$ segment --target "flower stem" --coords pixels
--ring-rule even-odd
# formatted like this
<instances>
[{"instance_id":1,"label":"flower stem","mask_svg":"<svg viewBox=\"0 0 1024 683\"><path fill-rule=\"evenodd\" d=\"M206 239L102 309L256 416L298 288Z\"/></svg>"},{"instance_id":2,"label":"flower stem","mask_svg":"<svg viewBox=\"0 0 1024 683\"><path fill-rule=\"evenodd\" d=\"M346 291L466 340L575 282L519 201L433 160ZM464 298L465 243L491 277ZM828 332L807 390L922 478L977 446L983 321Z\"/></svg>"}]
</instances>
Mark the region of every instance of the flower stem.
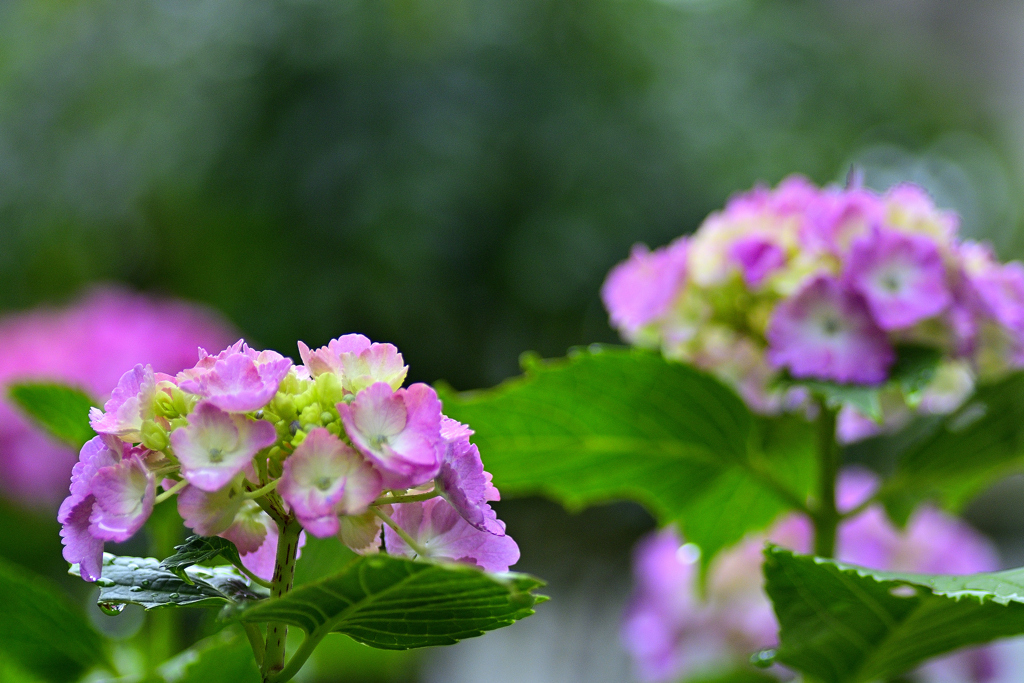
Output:
<instances>
[{"instance_id":1,"label":"flower stem","mask_svg":"<svg viewBox=\"0 0 1024 683\"><path fill-rule=\"evenodd\" d=\"M403 503L408 503L425 501L441 495L436 489L425 493L393 496L384 496L376 499L370 504L375 506L380 505Z\"/></svg>"},{"instance_id":2,"label":"flower stem","mask_svg":"<svg viewBox=\"0 0 1024 683\"><path fill-rule=\"evenodd\" d=\"M415 553L421 557L429 557L429 552L419 544L386 513L374 506L373 511L379 518L396 532L407 544Z\"/></svg>"},{"instance_id":3,"label":"flower stem","mask_svg":"<svg viewBox=\"0 0 1024 683\"><path fill-rule=\"evenodd\" d=\"M163 502L180 491L188 485L187 481L183 479L172 486L171 488L164 491L154 498L154 504L158 504Z\"/></svg>"},{"instance_id":4,"label":"flower stem","mask_svg":"<svg viewBox=\"0 0 1024 683\"><path fill-rule=\"evenodd\" d=\"M293 578L299 538L302 528L295 518L287 517L280 522L276 564L271 589L271 598L281 597L291 589ZM261 671L264 682L270 681L284 666L287 625L279 622L272 622L267 625L267 632L265 650Z\"/></svg>"},{"instance_id":5,"label":"flower stem","mask_svg":"<svg viewBox=\"0 0 1024 683\"><path fill-rule=\"evenodd\" d=\"M243 495L246 500L253 500L262 496L275 490L280 480L279 479L275 479L268 484L255 490L244 492Z\"/></svg>"},{"instance_id":6,"label":"flower stem","mask_svg":"<svg viewBox=\"0 0 1024 683\"><path fill-rule=\"evenodd\" d=\"M831 558L834 554L837 527L841 517L836 508L836 482L838 475L840 454L835 435L837 411L827 406L822 400L819 404L820 413L817 422L817 449L819 464L818 493L816 506L812 518L814 525L814 552L817 556Z\"/></svg>"}]
</instances>

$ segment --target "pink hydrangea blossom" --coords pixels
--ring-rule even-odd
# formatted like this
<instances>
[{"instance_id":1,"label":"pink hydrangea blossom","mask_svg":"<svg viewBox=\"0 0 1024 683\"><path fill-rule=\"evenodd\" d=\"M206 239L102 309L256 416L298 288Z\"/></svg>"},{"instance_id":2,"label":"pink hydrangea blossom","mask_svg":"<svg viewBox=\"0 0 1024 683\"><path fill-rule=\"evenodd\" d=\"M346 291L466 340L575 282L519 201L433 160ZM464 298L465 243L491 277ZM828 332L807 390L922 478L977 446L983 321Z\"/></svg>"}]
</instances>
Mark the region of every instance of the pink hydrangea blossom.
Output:
<instances>
[{"instance_id":1,"label":"pink hydrangea blossom","mask_svg":"<svg viewBox=\"0 0 1024 683\"><path fill-rule=\"evenodd\" d=\"M39 308L0 319L0 346L5 350L0 362L0 385L24 381L50 381L75 385L102 401L128 369L139 363L149 364L156 373L173 373L192 364L198 346L220 346L234 338L232 329L225 321L205 308L179 301L159 299L116 288L96 288L64 308ZM78 454L28 423L6 400L0 402L0 490L6 496L34 506L56 506L66 491L68 474Z\"/></svg>"},{"instance_id":2,"label":"pink hydrangea blossom","mask_svg":"<svg viewBox=\"0 0 1024 683\"><path fill-rule=\"evenodd\" d=\"M473 527L443 498L434 498L423 502L396 504L393 519L430 557L475 565L487 571L504 572L520 558L517 544L508 536L497 536ZM391 527L384 526L385 545L389 553L412 556L417 554Z\"/></svg>"},{"instance_id":3,"label":"pink hydrangea blossom","mask_svg":"<svg viewBox=\"0 0 1024 683\"><path fill-rule=\"evenodd\" d=\"M282 497L290 506L306 530L317 537L328 537L339 533L338 514L355 515L364 513L368 507L382 492L381 477L362 456L324 428L317 428L309 432L306 438L286 461L278 490Z\"/></svg>"},{"instance_id":4,"label":"pink hydrangea blossom","mask_svg":"<svg viewBox=\"0 0 1024 683\"><path fill-rule=\"evenodd\" d=\"M947 287L945 265L934 241L926 237L887 230L877 230L854 241L845 269L845 278L852 288L864 296L876 322L884 331L910 327L922 320L940 314L951 302L952 298Z\"/></svg>"},{"instance_id":5,"label":"pink hydrangea blossom","mask_svg":"<svg viewBox=\"0 0 1024 683\"><path fill-rule=\"evenodd\" d=\"M386 383L378 382L357 394L351 403L338 403L337 408L347 433L353 443L376 467L383 477L383 487L391 489L409 488L427 482L439 472L444 445L440 434L441 404L434 390L425 384L414 384L407 388L395 391Z\"/></svg>"},{"instance_id":6,"label":"pink hydrangea blossom","mask_svg":"<svg viewBox=\"0 0 1024 683\"><path fill-rule=\"evenodd\" d=\"M813 250L826 250L835 254L845 253L857 238L881 226L884 218L884 206L879 195L862 188L841 189L833 186L822 190L818 197L808 205L806 227L802 236L804 245Z\"/></svg>"},{"instance_id":7,"label":"pink hydrangea blossom","mask_svg":"<svg viewBox=\"0 0 1024 683\"><path fill-rule=\"evenodd\" d=\"M213 357L201 348L199 362L191 369L178 373L178 386L183 390L204 398L222 410L230 412L246 412L258 410L266 405L276 393L281 382L292 366L292 361L274 351L257 351L247 346L242 339Z\"/></svg>"},{"instance_id":8,"label":"pink hydrangea blossom","mask_svg":"<svg viewBox=\"0 0 1024 683\"><path fill-rule=\"evenodd\" d=\"M102 411L96 408L90 409L90 424L97 433L116 435L128 441L138 441L141 437L142 421L153 417L157 381L151 366L138 364L122 376Z\"/></svg>"},{"instance_id":9,"label":"pink hydrangea blossom","mask_svg":"<svg viewBox=\"0 0 1024 683\"><path fill-rule=\"evenodd\" d=\"M776 644L777 623L770 603L762 591L761 564L765 539L800 552L810 551L813 527L805 516L795 513L782 517L766 534L755 534L715 557L708 570L704 594L698 588L698 551L670 527L649 536L638 544L634 557L635 590L623 622L621 639L634 660L637 676L644 681L672 681L692 676L721 674L745 663L752 652ZM839 524L837 536L837 559L881 570L957 574L997 570L997 558L992 545L965 523L928 506L918 509L910 518L904 532L893 526L878 503ZM867 500L879 485L877 477L863 469L850 468L841 473L837 493L837 507L848 512ZM990 661L983 650L953 655L944 665L957 669L963 656L981 662ZM786 678L778 666L773 671ZM980 683L987 677L968 679Z\"/></svg>"},{"instance_id":10,"label":"pink hydrangea blossom","mask_svg":"<svg viewBox=\"0 0 1024 683\"><path fill-rule=\"evenodd\" d=\"M89 533L100 539L118 542L125 541L141 528L152 512L155 498L155 479L138 454L133 454L118 463L99 470L91 483L91 488L95 503L90 518Z\"/></svg>"},{"instance_id":11,"label":"pink hydrangea blossom","mask_svg":"<svg viewBox=\"0 0 1024 683\"><path fill-rule=\"evenodd\" d=\"M220 535L232 525L244 501L241 475L234 482L213 492L207 492L193 485L187 486L177 494L177 509L184 522L185 526L201 536L211 536Z\"/></svg>"},{"instance_id":12,"label":"pink hydrangea blossom","mask_svg":"<svg viewBox=\"0 0 1024 683\"><path fill-rule=\"evenodd\" d=\"M190 425L175 430L170 437L170 441L181 464L181 475L194 486L205 491L212 492L225 486L249 465L258 451L272 445L277 439L276 431L271 423L260 420L251 420L242 415L231 414L222 410L211 401L201 401L188 417Z\"/></svg>"},{"instance_id":13,"label":"pink hydrangea blossom","mask_svg":"<svg viewBox=\"0 0 1024 683\"><path fill-rule=\"evenodd\" d=\"M826 379L842 383L876 384L884 381L896 356L884 333L874 321L862 297L848 290L835 278L823 275L809 282L796 296L778 305L765 332L769 343L768 359L776 368L785 368L796 378Z\"/></svg>"},{"instance_id":14,"label":"pink hydrangea blossom","mask_svg":"<svg viewBox=\"0 0 1024 683\"><path fill-rule=\"evenodd\" d=\"M665 314L678 295L680 287L686 276L687 250L687 239L681 238L664 248L650 251L643 245L635 245L628 260L616 266L609 274L601 290L602 298L611 315L612 322L628 336L634 335L644 326Z\"/></svg>"},{"instance_id":15,"label":"pink hydrangea blossom","mask_svg":"<svg viewBox=\"0 0 1024 683\"><path fill-rule=\"evenodd\" d=\"M505 534L505 527L498 519L488 502L500 500L500 494L492 482L492 476L484 470L478 447L468 441L473 430L449 418L443 416L441 434L445 441L445 451L440 470L436 480L436 486L448 502L472 525L478 529L500 536Z\"/></svg>"},{"instance_id":16,"label":"pink hydrangea blossom","mask_svg":"<svg viewBox=\"0 0 1024 683\"><path fill-rule=\"evenodd\" d=\"M333 373L341 377L343 389L349 393L356 393L378 382L388 383L395 390L401 387L409 368L403 364L403 358L394 345L383 343L373 343L365 336L358 334L348 334L329 342L328 346L312 351L302 342L298 343L301 358L311 377L316 377L325 373Z\"/></svg>"}]
</instances>

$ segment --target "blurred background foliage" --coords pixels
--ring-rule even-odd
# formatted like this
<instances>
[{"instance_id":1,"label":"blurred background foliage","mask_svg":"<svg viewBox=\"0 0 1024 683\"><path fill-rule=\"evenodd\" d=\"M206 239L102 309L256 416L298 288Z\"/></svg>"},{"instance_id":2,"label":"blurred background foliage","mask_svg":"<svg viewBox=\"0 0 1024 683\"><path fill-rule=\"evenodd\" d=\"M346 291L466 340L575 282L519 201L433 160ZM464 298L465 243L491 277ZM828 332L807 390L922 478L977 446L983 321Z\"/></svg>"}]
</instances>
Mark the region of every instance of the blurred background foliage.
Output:
<instances>
[{"instance_id":1,"label":"blurred background foliage","mask_svg":"<svg viewBox=\"0 0 1024 683\"><path fill-rule=\"evenodd\" d=\"M869 186L914 179L963 215L965 233L992 240L1006 258L1020 252L1020 161L1006 109L993 105L993 82L981 76L968 44L1010 4L988 1L957 10L940 2L846 3L803 0L154 0L6 0L0 14L0 310L66 300L91 282L114 281L207 303L225 313L255 344L294 354L296 338L317 346L346 331L399 345L414 381L447 380L460 390L491 385L516 372L518 355L527 348L552 357L577 344L615 340L597 294L605 273L637 241L658 245L694 228L731 193L799 171L818 182L842 181L852 163L862 167ZM625 657L613 646L619 610L628 587L627 548L652 522L634 506L619 506L570 516L540 501L515 501L500 510L524 551L520 568L552 579L553 602L521 626L437 654L423 674L428 680L626 680ZM25 518L46 540L37 551L10 523L0 525L2 552L59 579L64 567L54 549L55 523ZM381 681L415 676L410 659L358 663ZM307 679L333 680L329 654ZM494 668L500 653L516 666Z\"/></svg>"}]
</instances>

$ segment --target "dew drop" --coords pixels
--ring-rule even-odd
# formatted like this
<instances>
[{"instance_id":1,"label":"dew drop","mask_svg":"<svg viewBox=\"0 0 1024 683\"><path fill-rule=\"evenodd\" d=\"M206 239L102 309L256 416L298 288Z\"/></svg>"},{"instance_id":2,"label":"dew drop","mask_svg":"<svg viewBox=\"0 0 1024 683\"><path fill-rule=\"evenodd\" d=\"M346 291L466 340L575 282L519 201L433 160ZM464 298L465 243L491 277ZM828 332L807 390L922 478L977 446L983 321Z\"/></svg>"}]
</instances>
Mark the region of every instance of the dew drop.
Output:
<instances>
[{"instance_id":1,"label":"dew drop","mask_svg":"<svg viewBox=\"0 0 1024 683\"><path fill-rule=\"evenodd\" d=\"M135 571L139 569L139 565L138 565L134 563L127 564L127 568L132 571Z\"/></svg>"},{"instance_id":2,"label":"dew drop","mask_svg":"<svg viewBox=\"0 0 1024 683\"><path fill-rule=\"evenodd\" d=\"M180 595L177 593L171 593L169 596L171 600L175 600L179 599Z\"/></svg>"},{"instance_id":3,"label":"dew drop","mask_svg":"<svg viewBox=\"0 0 1024 683\"><path fill-rule=\"evenodd\" d=\"M690 565L695 563L701 558L701 550L699 546L693 543L685 543L676 550L676 559L682 564Z\"/></svg>"},{"instance_id":4,"label":"dew drop","mask_svg":"<svg viewBox=\"0 0 1024 683\"><path fill-rule=\"evenodd\" d=\"M890 588L889 593L895 597L906 598L916 597L918 593L917 589L913 586L905 584L899 585Z\"/></svg>"},{"instance_id":5,"label":"dew drop","mask_svg":"<svg viewBox=\"0 0 1024 683\"><path fill-rule=\"evenodd\" d=\"M150 583L150 579L142 579L139 584L143 587L148 587Z\"/></svg>"},{"instance_id":6,"label":"dew drop","mask_svg":"<svg viewBox=\"0 0 1024 683\"><path fill-rule=\"evenodd\" d=\"M120 603L100 602L99 601L98 606L103 613L109 616L116 616L124 610L125 605Z\"/></svg>"},{"instance_id":7,"label":"dew drop","mask_svg":"<svg viewBox=\"0 0 1024 683\"><path fill-rule=\"evenodd\" d=\"M139 586L132 586L129 590L132 592L138 592L142 590L143 589Z\"/></svg>"},{"instance_id":8,"label":"dew drop","mask_svg":"<svg viewBox=\"0 0 1024 683\"><path fill-rule=\"evenodd\" d=\"M757 668L769 668L775 663L776 650L772 648L766 648L752 654L750 658L750 663Z\"/></svg>"},{"instance_id":9,"label":"dew drop","mask_svg":"<svg viewBox=\"0 0 1024 683\"><path fill-rule=\"evenodd\" d=\"M96 585L100 587L105 588L111 587L115 585L115 581L105 578L101 578L96 581Z\"/></svg>"}]
</instances>

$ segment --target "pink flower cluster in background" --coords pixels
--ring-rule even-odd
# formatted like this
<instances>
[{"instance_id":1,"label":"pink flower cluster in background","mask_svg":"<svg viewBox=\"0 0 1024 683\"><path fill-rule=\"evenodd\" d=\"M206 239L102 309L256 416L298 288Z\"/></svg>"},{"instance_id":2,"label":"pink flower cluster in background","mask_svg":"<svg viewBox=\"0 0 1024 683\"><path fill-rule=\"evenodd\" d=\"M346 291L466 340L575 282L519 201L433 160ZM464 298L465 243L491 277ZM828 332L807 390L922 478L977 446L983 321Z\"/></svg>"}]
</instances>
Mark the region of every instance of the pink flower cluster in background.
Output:
<instances>
[{"instance_id":1,"label":"pink flower cluster in background","mask_svg":"<svg viewBox=\"0 0 1024 683\"><path fill-rule=\"evenodd\" d=\"M274 351L256 351L240 341L213 356L200 349L198 364L171 376L140 363L122 376L103 410L93 409L90 422L99 435L84 446L73 471L70 492L59 511L66 560L79 564L82 577L91 582L100 577L104 541L124 541L141 528L159 498L177 494L177 508L187 527L204 536L220 535L236 544L246 567L261 578L272 578L279 527L255 501L271 497L300 522L305 532L318 537L336 536L358 553L380 550L383 522L395 525L384 530L383 539L390 554L420 555L473 564L490 571L505 571L518 560L520 552L489 504L500 497L483 465L469 428L445 417L434 389L422 383L402 388L407 370L400 352L390 344L372 343L362 335L350 333L315 351L299 342L302 367Z\"/></svg>"},{"instance_id":2,"label":"pink flower cluster in background","mask_svg":"<svg viewBox=\"0 0 1024 683\"><path fill-rule=\"evenodd\" d=\"M698 676L712 677L747 665L751 653L777 645L778 625L762 584L761 568L765 540L803 553L810 551L812 534L810 520L796 512L780 519L765 535L753 535L715 557L708 570L705 595L698 593L699 551L670 527L651 534L639 543L634 556L635 589L622 626L622 641L633 659L638 678L644 681L667 682ZM839 524L836 559L879 570L951 574L966 574L998 570L998 560L992 545L962 521L928 506L917 509L902 532L893 526L878 503ZM933 661L918 670L918 678L924 681L956 680L983 683L996 677L1000 661L989 648L975 648ZM854 509L873 494L878 480L865 470L847 469L840 475L836 501L841 512ZM782 678L790 677L780 666L771 670Z\"/></svg>"},{"instance_id":3,"label":"pink flower cluster in background","mask_svg":"<svg viewBox=\"0 0 1024 683\"><path fill-rule=\"evenodd\" d=\"M236 336L231 326L209 309L179 301L153 298L118 288L100 288L64 308L40 308L0 319L0 385L5 387L18 381L52 381L77 386L97 399L106 395L127 367L145 361L161 372L175 372L192 364L198 346L221 347ZM0 490L5 497L36 507L57 506L67 490L67 477L76 457L75 451L30 425L6 399L0 402Z\"/></svg>"},{"instance_id":4,"label":"pink flower cluster in background","mask_svg":"<svg viewBox=\"0 0 1024 683\"><path fill-rule=\"evenodd\" d=\"M770 414L802 402L802 392L777 388L773 382L784 372L793 378L878 386L888 380L901 345L937 348L943 357L930 386L908 397L895 388L882 401L893 421L913 410L944 413L955 409L979 380L991 379L1024 365L1024 264L1000 264L988 246L958 239L958 216L939 209L922 189L905 183L880 194L861 187L818 187L795 175L772 189L761 187L732 198L722 211L711 214L694 234L652 251L640 245L609 273L601 292L613 324L630 343L662 350L667 357L690 362L713 373L736 388L753 409ZM876 430L848 406L841 416L840 435L851 441Z\"/></svg>"}]
</instances>

